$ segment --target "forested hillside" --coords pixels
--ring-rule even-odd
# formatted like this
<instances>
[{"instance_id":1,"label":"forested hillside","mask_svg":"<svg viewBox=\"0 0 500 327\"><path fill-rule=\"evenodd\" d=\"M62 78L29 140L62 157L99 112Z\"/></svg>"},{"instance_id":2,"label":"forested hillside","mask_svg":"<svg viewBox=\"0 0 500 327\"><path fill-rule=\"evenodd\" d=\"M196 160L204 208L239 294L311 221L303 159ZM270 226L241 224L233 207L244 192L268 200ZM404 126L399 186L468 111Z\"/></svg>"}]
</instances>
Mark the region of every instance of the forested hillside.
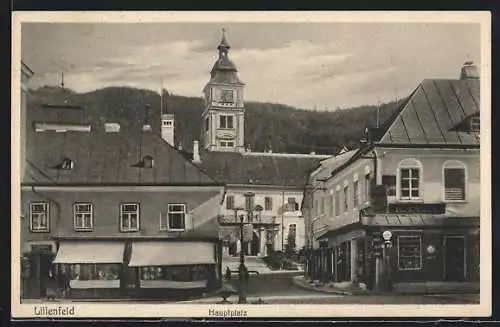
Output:
<instances>
[{"instance_id":1,"label":"forested hillside","mask_svg":"<svg viewBox=\"0 0 500 327\"><path fill-rule=\"evenodd\" d=\"M377 118L377 106L371 105L328 111L320 111L301 109L279 104L255 102L246 102L245 140L253 151L265 151L270 149L274 152L305 153L311 152L332 154L338 152L343 146L356 147L364 134L364 129L368 126L375 126ZM155 131L160 131L160 94L154 91L124 87L109 87L86 93L77 93L71 90L47 86L31 91L28 110L38 110L44 104L60 104L65 103L84 106L87 117L96 128L103 128L103 122L119 122L123 129L140 129L146 118ZM191 149L193 140L200 139L201 123L201 114L203 110L203 99L199 98L170 95L165 89L163 100L164 110L175 114L175 124L176 144L182 144L184 149ZM403 101L381 104L379 112L379 121L381 125Z\"/></svg>"}]
</instances>

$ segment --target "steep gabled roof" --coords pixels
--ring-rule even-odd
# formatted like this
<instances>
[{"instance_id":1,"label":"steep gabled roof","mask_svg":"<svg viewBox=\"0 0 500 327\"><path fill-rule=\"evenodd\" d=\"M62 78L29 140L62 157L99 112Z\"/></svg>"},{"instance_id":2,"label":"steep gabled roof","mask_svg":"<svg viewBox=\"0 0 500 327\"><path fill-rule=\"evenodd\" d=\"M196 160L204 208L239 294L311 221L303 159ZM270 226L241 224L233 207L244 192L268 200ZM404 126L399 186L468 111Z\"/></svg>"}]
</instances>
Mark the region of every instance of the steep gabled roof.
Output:
<instances>
[{"instance_id":1,"label":"steep gabled roof","mask_svg":"<svg viewBox=\"0 0 500 327\"><path fill-rule=\"evenodd\" d=\"M67 132L63 133L51 132L32 133L27 142L27 151L26 158L32 173L26 174L23 183L32 184L99 185L107 184L118 185L221 185L185 158L183 154L171 146L155 133L151 132L140 133L124 132L113 133L92 131L84 133L80 132ZM55 169L65 157L74 162L74 169L68 170ZM138 164L148 155L152 157L154 161L152 168L145 168Z\"/></svg>"},{"instance_id":2,"label":"steep gabled roof","mask_svg":"<svg viewBox=\"0 0 500 327\"><path fill-rule=\"evenodd\" d=\"M199 167L216 180L223 183L228 184L263 185L293 187L301 188L306 184L309 173L317 167L322 158L315 156L284 155L256 154L257 153L248 154L228 152L203 152Z\"/></svg>"},{"instance_id":3,"label":"steep gabled roof","mask_svg":"<svg viewBox=\"0 0 500 327\"><path fill-rule=\"evenodd\" d=\"M479 80L475 79L453 80L434 80L424 80L415 90L404 105L394 115L389 122L388 128L379 142L385 144L452 144L479 145L479 132L458 131L455 127L472 116L479 113L479 99L480 95Z\"/></svg>"}]
</instances>

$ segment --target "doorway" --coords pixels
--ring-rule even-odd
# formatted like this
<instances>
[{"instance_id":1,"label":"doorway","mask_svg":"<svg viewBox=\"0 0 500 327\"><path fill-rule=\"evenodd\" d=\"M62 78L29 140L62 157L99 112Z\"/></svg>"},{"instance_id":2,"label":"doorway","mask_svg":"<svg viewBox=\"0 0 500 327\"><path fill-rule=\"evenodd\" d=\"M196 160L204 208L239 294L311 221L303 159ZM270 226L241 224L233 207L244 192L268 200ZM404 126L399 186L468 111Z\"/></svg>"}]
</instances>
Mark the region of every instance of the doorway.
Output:
<instances>
[{"instance_id":1,"label":"doorway","mask_svg":"<svg viewBox=\"0 0 500 327\"><path fill-rule=\"evenodd\" d=\"M464 236L444 236L445 258L445 265L444 269L445 273L445 281L464 281L466 269L465 264L465 240Z\"/></svg>"},{"instance_id":2,"label":"doorway","mask_svg":"<svg viewBox=\"0 0 500 327\"><path fill-rule=\"evenodd\" d=\"M54 259L55 255L49 252L40 252L38 256L39 260L39 269L40 291L40 297L45 297L46 295L49 271L51 269L54 275L56 272L52 263Z\"/></svg>"},{"instance_id":3,"label":"doorway","mask_svg":"<svg viewBox=\"0 0 500 327\"><path fill-rule=\"evenodd\" d=\"M251 242L250 256L257 256L260 252L260 238L255 230L254 232L253 230L253 236Z\"/></svg>"}]
</instances>

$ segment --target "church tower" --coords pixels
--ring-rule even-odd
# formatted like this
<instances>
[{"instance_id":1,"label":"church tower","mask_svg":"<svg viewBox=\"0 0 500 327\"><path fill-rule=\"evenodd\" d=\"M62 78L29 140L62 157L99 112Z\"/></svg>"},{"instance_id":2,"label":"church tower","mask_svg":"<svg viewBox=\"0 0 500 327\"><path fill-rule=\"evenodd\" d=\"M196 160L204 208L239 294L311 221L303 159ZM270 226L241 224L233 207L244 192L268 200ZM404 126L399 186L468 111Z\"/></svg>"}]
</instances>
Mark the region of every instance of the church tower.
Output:
<instances>
[{"instance_id":1,"label":"church tower","mask_svg":"<svg viewBox=\"0 0 500 327\"><path fill-rule=\"evenodd\" d=\"M244 84L239 80L235 66L229 59L228 54L230 47L226 40L224 28L220 43L217 48L218 52L218 58L213 67L210 74L210 79L203 91L205 102L205 109L202 115L203 123L202 132L204 149L211 151L219 151L242 152L245 150L244 137L244 110L243 92Z\"/></svg>"}]
</instances>

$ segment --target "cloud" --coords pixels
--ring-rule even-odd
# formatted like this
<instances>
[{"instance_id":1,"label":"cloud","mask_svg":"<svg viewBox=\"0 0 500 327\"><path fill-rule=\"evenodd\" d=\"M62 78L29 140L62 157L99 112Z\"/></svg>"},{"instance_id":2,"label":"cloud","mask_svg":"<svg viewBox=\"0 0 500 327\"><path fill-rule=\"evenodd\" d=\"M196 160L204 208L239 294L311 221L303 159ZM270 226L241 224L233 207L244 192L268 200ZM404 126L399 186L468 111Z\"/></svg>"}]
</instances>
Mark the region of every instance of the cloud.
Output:
<instances>
[{"instance_id":1,"label":"cloud","mask_svg":"<svg viewBox=\"0 0 500 327\"><path fill-rule=\"evenodd\" d=\"M32 81L32 87L59 83L60 73L64 71L66 86L84 92L107 86L121 85L160 90L160 79L168 90L180 95L201 96L201 91L209 79L210 70L217 57L217 46L220 40L220 29L225 26L229 31L227 37L231 47L230 58L236 65L240 79L246 83L245 97L247 101L264 101L284 103L304 108L323 107L333 108L386 101L405 96L424 78L456 78L463 62L470 60L479 61L479 27L472 24L298 24L251 24L243 23L219 24L168 24L29 24L23 27L22 46L23 58L34 70L36 74Z\"/></svg>"}]
</instances>

